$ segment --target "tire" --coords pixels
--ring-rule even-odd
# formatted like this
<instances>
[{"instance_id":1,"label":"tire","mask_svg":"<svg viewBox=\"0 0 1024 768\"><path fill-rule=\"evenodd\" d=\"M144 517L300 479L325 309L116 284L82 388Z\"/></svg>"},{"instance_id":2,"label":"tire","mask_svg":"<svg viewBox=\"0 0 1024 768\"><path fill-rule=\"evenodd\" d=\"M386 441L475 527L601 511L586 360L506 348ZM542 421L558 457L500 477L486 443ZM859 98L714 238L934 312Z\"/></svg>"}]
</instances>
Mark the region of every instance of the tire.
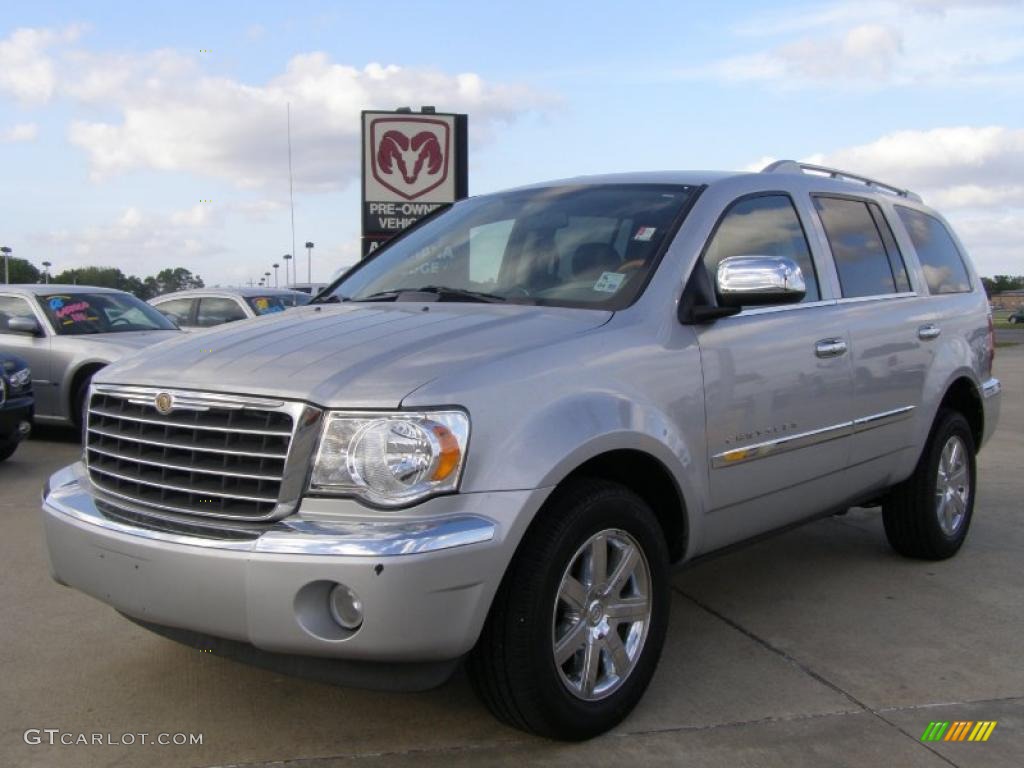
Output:
<instances>
[{"instance_id":1,"label":"tire","mask_svg":"<svg viewBox=\"0 0 1024 768\"><path fill-rule=\"evenodd\" d=\"M13 455L17 448L19 443L15 441L11 443L0 445L0 462L5 461Z\"/></svg>"},{"instance_id":2,"label":"tire","mask_svg":"<svg viewBox=\"0 0 1024 768\"><path fill-rule=\"evenodd\" d=\"M619 484L596 479L580 479L557 491L528 530L504 577L479 640L469 659L470 674L479 696L494 715L508 725L549 738L578 741L603 733L623 720L641 698L657 666L666 633L670 601L668 549L655 515L640 497ZM591 587L593 555L601 550L606 554L606 578ZM630 575L610 592L601 592L623 563ZM556 639L576 652L563 654L563 664L556 663ZM617 611L632 618L614 618Z\"/></svg>"},{"instance_id":3,"label":"tire","mask_svg":"<svg viewBox=\"0 0 1024 768\"><path fill-rule=\"evenodd\" d=\"M92 371L86 375L76 388L71 403L71 409L72 423L77 429L82 430L83 426L83 415L86 413L88 404L87 401L90 383L93 377L97 371Z\"/></svg>"},{"instance_id":4,"label":"tire","mask_svg":"<svg viewBox=\"0 0 1024 768\"><path fill-rule=\"evenodd\" d=\"M924 451L912 476L892 490L883 504L883 521L889 544L899 553L907 557L932 560L946 559L957 553L966 537L972 519L976 487L975 443L970 427L964 416L957 411L941 410L937 416Z\"/></svg>"}]
</instances>

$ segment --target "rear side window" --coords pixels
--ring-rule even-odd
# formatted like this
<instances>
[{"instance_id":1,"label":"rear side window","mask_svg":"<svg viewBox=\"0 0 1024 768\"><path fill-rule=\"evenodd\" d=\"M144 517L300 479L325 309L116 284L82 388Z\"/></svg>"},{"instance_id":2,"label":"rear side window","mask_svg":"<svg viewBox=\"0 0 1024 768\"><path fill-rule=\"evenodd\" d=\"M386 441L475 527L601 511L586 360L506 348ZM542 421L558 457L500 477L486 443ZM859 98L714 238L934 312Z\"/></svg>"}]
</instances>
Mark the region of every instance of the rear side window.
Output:
<instances>
[{"instance_id":1,"label":"rear side window","mask_svg":"<svg viewBox=\"0 0 1024 768\"><path fill-rule=\"evenodd\" d=\"M924 273L930 292L935 294L969 292L971 288L969 276L960 252L944 224L939 219L924 213L902 206L896 206L897 211L912 240Z\"/></svg>"},{"instance_id":2,"label":"rear side window","mask_svg":"<svg viewBox=\"0 0 1024 768\"><path fill-rule=\"evenodd\" d=\"M705 251L704 263L714 283L720 262L726 258L736 256L779 256L791 258L801 269L807 287L803 302L817 301L820 297L817 278L806 237L792 202L788 196L779 193L739 199L731 205L721 220Z\"/></svg>"},{"instance_id":3,"label":"rear side window","mask_svg":"<svg viewBox=\"0 0 1024 768\"><path fill-rule=\"evenodd\" d=\"M173 299L153 305L162 313L168 317L180 327L187 327L192 325L191 317L195 299Z\"/></svg>"},{"instance_id":4,"label":"rear side window","mask_svg":"<svg viewBox=\"0 0 1024 768\"><path fill-rule=\"evenodd\" d=\"M849 298L881 295L909 291L910 287L903 261L888 224L877 205L859 200L814 195L814 203L827 236L836 266L843 297Z\"/></svg>"},{"instance_id":5,"label":"rear side window","mask_svg":"<svg viewBox=\"0 0 1024 768\"><path fill-rule=\"evenodd\" d=\"M234 299L219 297L204 297L200 299L196 325L200 327L211 327L227 323L246 319L247 315L240 305Z\"/></svg>"}]
</instances>

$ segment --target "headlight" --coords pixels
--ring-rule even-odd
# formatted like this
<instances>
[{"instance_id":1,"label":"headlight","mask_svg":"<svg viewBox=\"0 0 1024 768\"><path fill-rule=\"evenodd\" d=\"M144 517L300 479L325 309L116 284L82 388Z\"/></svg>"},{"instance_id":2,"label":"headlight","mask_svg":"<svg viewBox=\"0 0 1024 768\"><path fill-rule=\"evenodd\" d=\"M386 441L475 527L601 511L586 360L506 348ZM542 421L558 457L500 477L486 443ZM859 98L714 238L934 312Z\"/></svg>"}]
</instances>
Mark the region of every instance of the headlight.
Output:
<instances>
[{"instance_id":1,"label":"headlight","mask_svg":"<svg viewBox=\"0 0 1024 768\"><path fill-rule=\"evenodd\" d=\"M29 386L31 379L31 372L29 368L25 368L21 370L13 373L9 377L12 389L15 390L21 390L26 388Z\"/></svg>"},{"instance_id":2,"label":"headlight","mask_svg":"<svg viewBox=\"0 0 1024 768\"><path fill-rule=\"evenodd\" d=\"M358 496L381 506L400 506L435 494L457 490L469 438L469 418L461 411L391 412L335 412L327 414L310 482L310 492Z\"/></svg>"}]
</instances>

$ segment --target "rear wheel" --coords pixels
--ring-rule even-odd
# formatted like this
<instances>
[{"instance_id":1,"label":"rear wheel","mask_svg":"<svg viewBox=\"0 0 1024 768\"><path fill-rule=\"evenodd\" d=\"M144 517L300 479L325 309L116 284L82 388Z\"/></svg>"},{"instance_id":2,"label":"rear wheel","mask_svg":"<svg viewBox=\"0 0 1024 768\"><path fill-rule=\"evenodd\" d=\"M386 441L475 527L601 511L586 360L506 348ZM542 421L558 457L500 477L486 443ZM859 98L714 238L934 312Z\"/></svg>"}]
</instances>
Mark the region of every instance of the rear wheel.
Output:
<instances>
[{"instance_id":1,"label":"rear wheel","mask_svg":"<svg viewBox=\"0 0 1024 768\"><path fill-rule=\"evenodd\" d=\"M967 534L973 513L976 471L974 438L968 423L960 412L940 410L926 447L912 476L893 490L883 504L883 519L888 540L896 551L908 557L937 560L950 557L958 551Z\"/></svg>"},{"instance_id":2,"label":"rear wheel","mask_svg":"<svg viewBox=\"0 0 1024 768\"><path fill-rule=\"evenodd\" d=\"M555 739L580 740L596 736L620 722L642 697L656 667L664 640L668 615L668 552L660 526L646 502L621 485L599 480L580 480L559 491L527 533L503 581L470 664L475 687L486 705L499 719L515 727Z\"/></svg>"}]
</instances>

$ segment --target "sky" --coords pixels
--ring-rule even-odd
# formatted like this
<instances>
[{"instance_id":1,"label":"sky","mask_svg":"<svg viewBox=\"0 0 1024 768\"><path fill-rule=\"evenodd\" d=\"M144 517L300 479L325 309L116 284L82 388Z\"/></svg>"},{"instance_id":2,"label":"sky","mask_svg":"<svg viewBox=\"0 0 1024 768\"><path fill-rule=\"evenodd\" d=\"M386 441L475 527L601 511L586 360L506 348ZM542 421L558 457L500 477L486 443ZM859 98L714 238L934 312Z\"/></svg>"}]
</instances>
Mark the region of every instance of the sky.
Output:
<instances>
[{"instance_id":1,"label":"sky","mask_svg":"<svg viewBox=\"0 0 1024 768\"><path fill-rule=\"evenodd\" d=\"M0 242L36 264L50 260L54 272L77 266L113 266L142 277L169 266L185 266L212 284L244 284L259 277L292 248L287 146L287 109L291 110L296 239L302 280L307 272L303 242L313 240L312 279L324 280L359 256L359 111L425 105L470 114L469 194L581 174L660 169L758 170L773 159L792 158L827 163L915 190L950 218L983 275L1024 274L1024 7L1019 0L828 0L813 2L535 2L324 2L131 4L95 1L84 3L6 3L0 13Z\"/></svg>"}]
</instances>

